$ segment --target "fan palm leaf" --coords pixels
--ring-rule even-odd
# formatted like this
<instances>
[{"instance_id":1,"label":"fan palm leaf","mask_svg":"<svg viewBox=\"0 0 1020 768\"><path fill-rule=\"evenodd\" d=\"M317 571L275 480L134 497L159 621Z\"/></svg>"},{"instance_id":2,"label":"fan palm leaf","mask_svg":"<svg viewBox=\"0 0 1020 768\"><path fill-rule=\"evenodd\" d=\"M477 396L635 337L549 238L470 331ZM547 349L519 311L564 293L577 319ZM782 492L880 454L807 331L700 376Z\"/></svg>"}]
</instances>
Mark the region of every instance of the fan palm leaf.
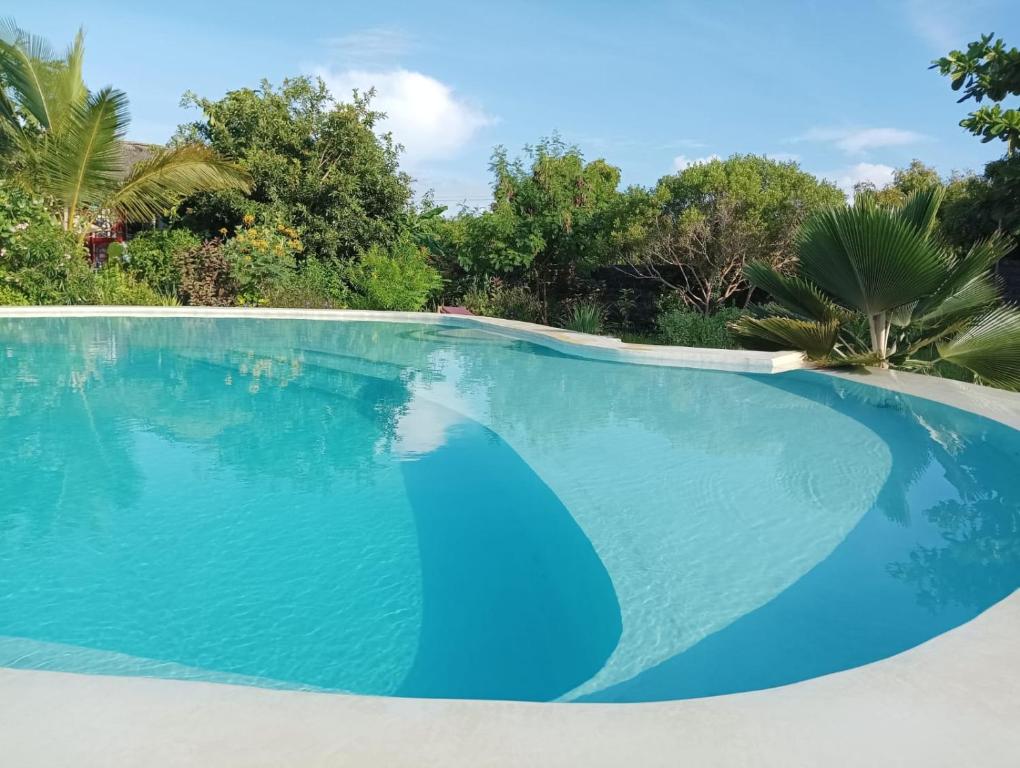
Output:
<instances>
[{"instance_id":1,"label":"fan palm leaf","mask_svg":"<svg viewBox=\"0 0 1020 768\"><path fill-rule=\"evenodd\" d=\"M1020 311L1010 306L1000 306L983 315L965 330L949 341L936 346L940 358L970 371L979 379L991 385L1011 389L1020 389Z\"/></svg>"},{"instance_id":2,"label":"fan palm leaf","mask_svg":"<svg viewBox=\"0 0 1020 768\"><path fill-rule=\"evenodd\" d=\"M949 256L919 229L878 207L833 209L816 215L803 228L799 245L800 271L803 276L845 304L870 316L876 316L917 300L937 290L947 277Z\"/></svg>"},{"instance_id":3,"label":"fan palm leaf","mask_svg":"<svg viewBox=\"0 0 1020 768\"><path fill-rule=\"evenodd\" d=\"M840 325L838 321L834 319L823 322L783 317L757 317L742 316L729 325L730 330L738 340L754 347L772 349L801 349L811 358L827 358L832 352L838 336Z\"/></svg>"},{"instance_id":4,"label":"fan palm leaf","mask_svg":"<svg viewBox=\"0 0 1020 768\"><path fill-rule=\"evenodd\" d=\"M226 161L209 148L199 144L189 144L156 151L152 156L134 165L125 179L104 201L104 206L116 211L127 221L147 221L164 213L186 197L196 192L232 189L249 190L251 181L250 176L236 164Z\"/></svg>"},{"instance_id":5,"label":"fan palm leaf","mask_svg":"<svg viewBox=\"0 0 1020 768\"><path fill-rule=\"evenodd\" d=\"M929 237L934 233L937 223L937 215L945 196L945 189L937 185L933 185L911 193L904 204L897 212L897 218L910 225Z\"/></svg>"},{"instance_id":6,"label":"fan palm leaf","mask_svg":"<svg viewBox=\"0 0 1020 768\"><path fill-rule=\"evenodd\" d=\"M793 275L784 275L763 262L753 262L745 268L744 273L751 285L768 293L786 310L803 319L825 321L839 317L839 309L813 284L801 277Z\"/></svg>"}]
</instances>

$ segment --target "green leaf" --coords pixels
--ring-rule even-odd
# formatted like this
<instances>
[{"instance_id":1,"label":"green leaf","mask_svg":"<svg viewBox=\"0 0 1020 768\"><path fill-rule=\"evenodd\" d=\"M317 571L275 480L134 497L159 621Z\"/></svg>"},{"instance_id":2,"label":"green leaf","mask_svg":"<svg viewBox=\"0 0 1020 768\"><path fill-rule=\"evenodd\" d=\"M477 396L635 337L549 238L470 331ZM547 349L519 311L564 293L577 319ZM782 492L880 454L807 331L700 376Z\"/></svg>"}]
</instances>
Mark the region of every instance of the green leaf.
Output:
<instances>
[{"instance_id":1,"label":"green leaf","mask_svg":"<svg viewBox=\"0 0 1020 768\"><path fill-rule=\"evenodd\" d=\"M746 265L744 274L752 285L768 293L785 309L802 319L826 321L839 317L839 310L817 287L801 277L784 275L762 262L756 262Z\"/></svg>"},{"instance_id":2,"label":"green leaf","mask_svg":"<svg viewBox=\"0 0 1020 768\"><path fill-rule=\"evenodd\" d=\"M806 278L851 307L869 315L876 315L915 301L935 291L947 278L949 266L949 256L915 226L902 220L895 212L876 207L834 209L818 214L808 221L802 231L799 251L801 272Z\"/></svg>"},{"instance_id":3,"label":"green leaf","mask_svg":"<svg viewBox=\"0 0 1020 768\"><path fill-rule=\"evenodd\" d=\"M27 33L18 27L12 19L0 19L0 73L12 92L17 103L45 129L51 128L51 111L49 95L45 86L47 79L47 67L53 56L51 48L45 39Z\"/></svg>"},{"instance_id":4,"label":"green leaf","mask_svg":"<svg viewBox=\"0 0 1020 768\"><path fill-rule=\"evenodd\" d=\"M135 164L126 179L105 201L106 206L117 211L128 221L146 221L162 214L188 196L197 192L235 189L246 192L250 189L251 178L240 166L225 160L209 148L194 143L156 151L149 158Z\"/></svg>"},{"instance_id":5,"label":"green leaf","mask_svg":"<svg viewBox=\"0 0 1020 768\"><path fill-rule=\"evenodd\" d=\"M927 236L932 234L937 224L937 214L945 196L945 188L939 185L934 185L917 190L910 194L903 206L897 211L898 219L916 228Z\"/></svg>"},{"instance_id":6,"label":"green leaf","mask_svg":"<svg viewBox=\"0 0 1020 768\"><path fill-rule=\"evenodd\" d=\"M127 122L127 99L123 92L106 88L89 97L85 103L72 109L64 129L59 136L45 139L43 191L57 198L73 216L82 207L101 204L117 185L121 170L119 144Z\"/></svg>"},{"instance_id":7,"label":"green leaf","mask_svg":"<svg viewBox=\"0 0 1020 768\"><path fill-rule=\"evenodd\" d=\"M835 320L824 322L810 321L781 317L770 317L758 318L743 316L728 326L735 337L742 342L746 341L768 349L787 349L802 350L811 358L826 358L831 354L839 333L840 323Z\"/></svg>"},{"instance_id":8,"label":"green leaf","mask_svg":"<svg viewBox=\"0 0 1020 768\"><path fill-rule=\"evenodd\" d=\"M988 312L953 339L937 346L938 354L942 359L973 372L978 379L993 386L1015 390L1020 388L1020 311L1013 307L1003 306Z\"/></svg>"}]
</instances>

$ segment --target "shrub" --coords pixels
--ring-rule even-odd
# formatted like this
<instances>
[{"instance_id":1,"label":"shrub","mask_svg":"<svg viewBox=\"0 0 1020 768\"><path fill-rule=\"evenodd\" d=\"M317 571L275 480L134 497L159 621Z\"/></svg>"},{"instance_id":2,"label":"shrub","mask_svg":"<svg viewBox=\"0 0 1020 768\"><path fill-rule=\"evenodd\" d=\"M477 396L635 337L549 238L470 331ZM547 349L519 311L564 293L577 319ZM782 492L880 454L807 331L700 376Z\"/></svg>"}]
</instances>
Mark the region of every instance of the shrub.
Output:
<instances>
[{"instance_id":1,"label":"shrub","mask_svg":"<svg viewBox=\"0 0 1020 768\"><path fill-rule=\"evenodd\" d=\"M255 304L264 303L264 296L271 287L287 278L296 269L296 255L302 251L303 247L296 231L284 225L253 225L253 217L245 216L245 226L235 236L223 243L222 253L228 264L238 287L240 303Z\"/></svg>"},{"instance_id":2,"label":"shrub","mask_svg":"<svg viewBox=\"0 0 1020 768\"><path fill-rule=\"evenodd\" d=\"M738 308L724 308L711 315L705 315L686 307L665 307L656 318L657 332L662 343L677 346L722 348L727 349L735 348L737 344L727 327L728 323L734 321L743 314Z\"/></svg>"},{"instance_id":3,"label":"shrub","mask_svg":"<svg viewBox=\"0 0 1020 768\"><path fill-rule=\"evenodd\" d=\"M543 308L540 299L522 285L509 286L494 278L486 289L476 288L468 291L463 298L464 306L476 314L520 321L538 323L543 321Z\"/></svg>"},{"instance_id":4,"label":"shrub","mask_svg":"<svg viewBox=\"0 0 1020 768\"><path fill-rule=\"evenodd\" d=\"M124 270L115 262L110 262L96 273L97 303L107 305L173 306L179 303L173 294L161 294L145 282L138 280Z\"/></svg>"},{"instance_id":5,"label":"shrub","mask_svg":"<svg viewBox=\"0 0 1020 768\"><path fill-rule=\"evenodd\" d=\"M10 306L25 305L30 304L28 300L23 294L4 283L5 275L0 275L0 306Z\"/></svg>"},{"instance_id":6,"label":"shrub","mask_svg":"<svg viewBox=\"0 0 1020 768\"><path fill-rule=\"evenodd\" d=\"M605 319L605 311L601 304L593 301L582 301L573 305L567 315L565 322L565 327L570 330L578 332L596 335L602 332Z\"/></svg>"},{"instance_id":7,"label":"shrub","mask_svg":"<svg viewBox=\"0 0 1020 768\"><path fill-rule=\"evenodd\" d=\"M133 277L146 283L157 291L166 294L175 294L179 291L181 280L180 259L183 254L196 249L202 244L200 238L189 230L177 228L178 229L149 230L137 234L125 244L125 248L120 260L126 271Z\"/></svg>"},{"instance_id":8,"label":"shrub","mask_svg":"<svg viewBox=\"0 0 1020 768\"><path fill-rule=\"evenodd\" d=\"M181 276L179 295L182 302L191 305L218 306L230 306L235 304L238 296L238 286L231 273L230 265L222 252L222 243L218 240L211 240L181 255L177 259Z\"/></svg>"},{"instance_id":9,"label":"shrub","mask_svg":"<svg viewBox=\"0 0 1020 768\"><path fill-rule=\"evenodd\" d=\"M428 261L423 251L409 240L403 240L388 251L378 246L373 246L364 254L359 262L348 269L347 278L356 294L352 298L352 306L363 309L417 311L423 309L429 300L442 286L442 279L439 273Z\"/></svg>"},{"instance_id":10,"label":"shrub","mask_svg":"<svg viewBox=\"0 0 1020 768\"><path fill-rule=\"evenodd\" d=\"M271 286L266 295L266 302L269 306L282 307L337 309L346 308L349 303L347 288L335 270L331 270L319 260L314 258L308 258L297 269L290 272Z\"/></svg>"}]
</instances>

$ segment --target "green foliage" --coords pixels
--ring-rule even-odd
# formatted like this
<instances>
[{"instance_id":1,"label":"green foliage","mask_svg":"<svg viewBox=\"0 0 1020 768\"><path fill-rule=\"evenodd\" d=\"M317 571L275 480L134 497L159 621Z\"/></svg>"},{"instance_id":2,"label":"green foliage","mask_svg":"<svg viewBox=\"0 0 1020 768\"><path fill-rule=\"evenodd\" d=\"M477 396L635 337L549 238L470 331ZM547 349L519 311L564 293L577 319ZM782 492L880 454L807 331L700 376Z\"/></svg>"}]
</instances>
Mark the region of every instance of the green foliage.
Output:
<instances>
[{"instance_id":1,"label":"green foliage","mask_svg":"<svg viewBox=\"0 0 1020 768\"><path fill-rule=\"evenodd\" d=\"M536 295L522 285L509 285L495 277L483 288L472 288L463 297L463 305L475 314L534 323L543 322L543 305Z\"/></svg>"},{"instance_id":2,"label":"green foliage","mask_svg":"<svg viewBox=\"0 0 1020 768\"><path fill-rule=\"evenodd\" d=\"M295 230L282 224L277 226L246 224L235 236L222 244L221 254L229 266L231 275L237 286L241 303L251 305L262 303L263 297L270 288L283 280L296 269L296 257L304 248Z\"/></svg>"},{"instance_id":3,"label":"green foliage","mask_svg":"<svg viewBox=\"0 0 1020 768\"><path fill-rule=\"evenodd\" d=\"M342 309L348 307L350 302L349 291L337 271L326 266L319 259L307 258L296 269L289 272L269 287L265 302L268 306L279 307L330 309Z\"/></svg>"},{"instance_id":4,"label":"green foliage","mask_svg":"<svg viewBox=\"0 0 1020 768\"><path fill-rule=\"evenodd\" d=\"M800 170L796 163L783 163L752 155L735 155L730 158L692 165L679 173L661 179L655 191L658 213L641 246L628 252L627 267L637 277L654 280L691 307L708 315L748 290L742 270L747 263L762 262L783 270L795 259L794 237L803 221L811 212L844 203L843 194L834 186Z\"/></svg>"},{"instance_id":5,"label":"green foliage","mask_svg":"<svg viewBox=\"0 0 1020 768\"><path fill-rule=\"evenodd\" d=\"M588 300L575 303L570 307L565 319L564 327L570 330L582 333L597 335L602 332L605 321L605 308L597 302Z\"/></svg>"},{"instance_id":6,"label":"green foliage","mask_svg":"<svg viewBox=\"0 0 1020 768\"><path fill-rule=\"evenodd\" d=\"M260 221L286 221L300 232L308 253L316 258L351 261L374 245L391 246L399 236L411 195L409 178L398 170L398 149L387 136L380 137L375 133L380 114L371 110L369 96L355 96L350 103L335 103L322 80L303 77L284 80L279 89L264 80L258 89L231 90L220 100L209 100L187 93L182 103L202 110L202 119L179 128L177 142L200 142L224 156L235 160L252 175L253 187L247 195L238 190L194 196L180 208L185 225L211 236L225 228L228 234L239 227L245 214L253 215Z\"/></svg>"},{"instance_id":7,"label":"green foliage","mask_svg":"<svg viewBox=\"0 0 1020 768\"><path fill-rule=\"evenodd\" d=\"M94 279L82 249L75 239L55 224L40 201L9 182L0 180L0 284L11 301L20 296L32 304L58 304L91 303L95 300Z\"/></svg>"},{"instance_id":8,"label":"green foliage","mask_svg":"<svg viewBox=\"0 0 1020 768\"><path fill-rule=\"evenodd\" d=\"M358 262L347 269L347 279L355 293L351 298L352 307L362 309L405 311L417 311L423 309L429 300L442 286L442 279L438 271L429 263L423 250L407 239L403 239L388 251L377 245L371 247Z\"/></svg>"},{"instance_id":9,"label":"green foliage","mask_svg":"<svg viewBox=\"0 0 1020 768\"><path fill-rule=\"evenodd\" d=\"M189 195L204 190L247 190L249 180L243 170L223 160L205 146L185 145L155 151L151 157L129 169L124 167L121 145L129 119L126 94L109 87L90 93L81 78L85 39L80 31L64 57L55 56L45 42L8 23L0 36L0 82L5 84L3 102L12 106L15 112L6 116L6 162L38 192L45 196L59 213L65 229L85 231L88 220L102 209L114 210L125 220L145 222Z\"/></svg>"},{"instance_id":10,"label":"green foliage","mask_svg":"<svg viewBox=\"0 0 1020 768\"><path fill-rule=\"evenodd\" d=\"M893 174L893 181L879 190L872 182L860 182L854 186L855 198L867 195L873 197L874 201L879 204L892 207L902 206L912 193L942 184L941 179L937 171L919 160L913 159L907 168L896 169Z\"/></svg>"},{"instance_id":11,"label":"green foliage","mask_svg":"<svg viewBox=\"0 0 1020 768\"><path fill-rule=\"evenodd\" d=\"M959 124L986 142L1001 140L1007 142L1007 152L1012 155L1020 145L1020 109L1002 109L1001 102L1010 96L1020 96L1020 51L1016 47L1007 49L1003 40L989 33L969 44L966 51L955 50L934 62L931 67L938 70L941 75L950 77L952 90L964 93L958 101L973 99L979 103L986 98L996 104L981 106Z\"/></svg>"},{"instance_id":12,"label":"green foliage","mask_svg":"<svg viewBox=\"0 0 1020 768\"><path fill-rule=\"evenodd\" d=\"M149 306L175 306L180 304L172 294L161 294L146 283L136 279L115 262L110 262L96 273L96 303L103 305L122 306L134 305Z\"/></svg>"},{"instance_id":13,"label":"green foliage","mask_svg":"<svg viewBox=\"0 0 1020 768\"><path fill-rule=\"evenodd\" d=\"M171 229L147 230L137 234L127 242L120 261L126 271L136 279L147 283L158 292L165 294L176 294L181 284L180 261L183 254L196 249L201 245L201 240L193 233L185 229L175 228Z\"/></svg>"},{"instance_id":14,"label":"green foliage","mask_svg":"<svg viewBox=\"0 0 1020 768\"><path fill-rule=\"evenodd\" d=\"M943 246L937 231L937 218L943 195L942 187L928 187L912 194L901 207L887 207L866 196L853 208L835 209L817 214L805 225L800 239L798 273L787 277L764 265L749 267L746 276L759 288L770 293L775 301L753 316L743 316L729 326L740 342L753 348L800 348L822 365L873 364L936 372L947 366L968 371L978 380L1004 387L1020 389L1020 312L1000 305L1000 286L992 270L1011 246L1001 235L977 243L961 256ZM862 320L867 322L867 340L862 335Z\"/></svg>"},{"instance_id":15,"label":"green foliage","mask_svg":"<svg viewBox=\"0 0 1020 768\"><path fill-rule=\"evenodd\" d=\"M548 317L549 306L566 291L572 278L610 260L611 255L626 246L634 231L629 225L634 209L641 209L639 198L648 201L647 193L626 197L618 191L620 170L601 159L586 163L580 151L555 137L526 148L524 157L511 160L503 147L495 150L489 167L493 175L494 202L490 210L474 215L463 213L454 247L461 267L478 276L500 275L532 284L543 305L543 317Z\"/></svg>"},{"instance_id":16,"label":"green foliage","mask_svg":"<svg viewBox=\"0 0 1020 768\"><path fill-rule=\"evenodd\" d=\"M9 306L28 305L30 302L23 294L3 283L3 275L0 273L0 306Z\"/></svg>"},{"instance_id":17,"label":"green foliage","mask_svg":"<svg viewBox=\"0 0 1020 768\"><path fill-rule=\"evenodd\" d=\"M737 346L736 342L727 325L741 316L741 310L730 307L721 309L713 314L707 315L683 306L664 306L656 318L657 339L660 343L677 346L731 349Z\"/></svg>"}]
</instances>

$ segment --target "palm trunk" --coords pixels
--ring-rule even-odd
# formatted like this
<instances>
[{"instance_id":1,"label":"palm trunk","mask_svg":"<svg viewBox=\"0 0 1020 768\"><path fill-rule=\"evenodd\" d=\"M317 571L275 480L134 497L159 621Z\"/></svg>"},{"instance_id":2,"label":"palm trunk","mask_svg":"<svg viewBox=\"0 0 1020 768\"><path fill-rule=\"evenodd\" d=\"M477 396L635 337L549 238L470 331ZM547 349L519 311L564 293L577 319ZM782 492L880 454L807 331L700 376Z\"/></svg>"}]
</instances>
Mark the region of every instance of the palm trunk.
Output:
<instances>
[{"instance_id":1,"label":"palm trunk","mask_svg":"<svg viewBox=\"0 0 1020 768\"><path fill-rule=\"evenodd\" d=\"M869 329L870 333L872 350L878 358L878 367L886 369L889 367L887 356L888 352L888 340L890 329L890 325L888 314L885 312L869 316Z\"/></svg>"}]
</instances>

